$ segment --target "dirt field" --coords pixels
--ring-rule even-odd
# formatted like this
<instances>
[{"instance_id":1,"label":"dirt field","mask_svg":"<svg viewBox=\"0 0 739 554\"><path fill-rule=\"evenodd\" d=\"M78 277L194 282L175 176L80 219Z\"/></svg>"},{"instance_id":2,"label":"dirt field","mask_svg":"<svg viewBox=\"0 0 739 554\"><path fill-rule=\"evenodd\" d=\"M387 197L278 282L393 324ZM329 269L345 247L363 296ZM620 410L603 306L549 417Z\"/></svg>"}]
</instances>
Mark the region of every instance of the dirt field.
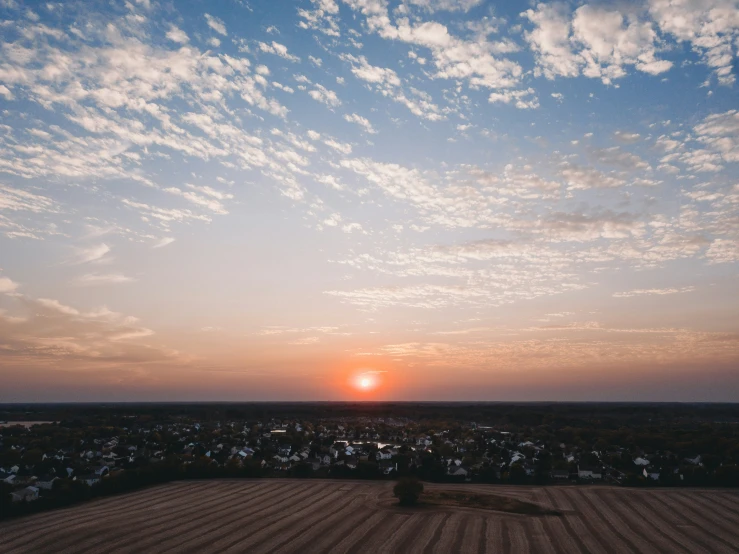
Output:
<instances>
[{"instance_id":1,"label":"dirt field","mask_svg":"<svg viewBox=\"0 0 739 554\"><path fill-rule=\"evenodd\" d=\"M465 485L455 487L506 495L557 509L563 516L529 516L431 507L407 510L394 507L392 483L368 482L273 480L224 480L176 483L0 524L0 552L68 553L132 552L325 552L512 553L635 552L694 553L739 552L739 492L707 490L641 490L600 487L521 487ZM429 486L449 489L455 486Z\"/></svg>"}]
</instances>

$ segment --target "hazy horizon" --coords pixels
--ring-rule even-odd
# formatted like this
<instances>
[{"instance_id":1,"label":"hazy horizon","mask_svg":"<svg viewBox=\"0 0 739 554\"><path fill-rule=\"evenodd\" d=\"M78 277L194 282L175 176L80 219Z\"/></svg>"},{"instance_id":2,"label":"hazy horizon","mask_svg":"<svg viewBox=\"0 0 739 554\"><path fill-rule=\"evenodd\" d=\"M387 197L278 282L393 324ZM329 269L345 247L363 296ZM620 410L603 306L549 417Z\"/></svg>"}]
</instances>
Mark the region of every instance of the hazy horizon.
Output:
<instances>
[{"instance_id":1,"label":"hazy horizon","mask_svg":"<svg viewBox=\"0 0 739 554\"><path fill-rule=\"evenodd\" d=\"M2 0L0 9L0 402L372 400L445 401L628 401L733 402L739 398L739 109L738 95L739 0L509 3L480 0L343 0L187 2L126 1L43 3Z\"/></svg>"}]
</instances>

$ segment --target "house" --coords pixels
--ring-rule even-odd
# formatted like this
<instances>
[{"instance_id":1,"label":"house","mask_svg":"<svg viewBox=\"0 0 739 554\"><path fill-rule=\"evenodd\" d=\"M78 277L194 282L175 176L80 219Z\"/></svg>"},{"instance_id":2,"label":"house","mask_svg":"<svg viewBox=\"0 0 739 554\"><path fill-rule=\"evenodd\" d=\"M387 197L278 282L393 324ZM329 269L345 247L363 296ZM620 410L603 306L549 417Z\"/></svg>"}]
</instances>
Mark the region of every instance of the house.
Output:
<instances>
[{"instance_id":1,"label":"house","mask_svg":"<svg viewBox=\"0 0 739 554\"><path fill-rule=\"evenodd\" d=\"M378 462L382 460L390 460L392 457L392 453L385 449L381 450L376 451L376 459Z\"/></svg>"},{"instance_id":2,"label":"house","mask_svg":"<svg viewBox=\"0 0 739 554\"><path fill-rule=\"evenodd\" d=\"M39 489L34 486L29 486L15 492L11 493L12 501L15 502L20 502L24 501L28 502L36 500L39 498Z\"/></svg>"},{"instance_id":3,"label":"house","mask_svg":"<svg viewBox=\"0 0 739 554\"><path fill-rule=\"evenodd\" d=\"M634 464L640 466L645 466L649 465L649 461L641 457L637 457L634 461L633 459Z\"/></svg>"},{"instance_id":4,"label":"house","mask_svg":"<svg viewBox=\"0 0 739 554\"><path fill-rule=\"evenodd\" d=\"M643 469L643 474L645 478L649 478L653 480L659 480L660 476L660 472L647 472L646 468Z\"/></svg>"},{"instance_id":5,"label":"house","mask_svg":"<svg viewBox=\"0 0 739 554\"><path fill-rule=\"evenodd\" d=\"M397 463L392 462L392 460L384 459L379 461L379 467L382 472L386 475L390 474L393 471L397 470Z\"/></svg>"},{"instance_id":6,"label":"house","mask_svg":"<svg viewBox=\"0 0 739 554\"><path fill-rule=\"evenodd\" d=\"M97 485L100 481L100 476L94 473L92 474L83 475L76 478L80 481L83 482L89 486Z\"/></svg>"},{"instance_id":7,"label":"house","mask_svg":"<svg viewBox=\"0 0 739 554\"><path fill-rule=\"evenodd\" d=\"M93 473L101 477L109 473L109 467L104 465L100 465L102 466L97 466L93 467Z\"/></svg>"},{"instance_id":8,"label":"house","mask_svg":"<svg viewBox=\"0 0 739 554\"><path fill-rule=\"evenodd\" d=\"M592 466L578 466L578 478L597 479L602 479L602 472L601 468Z\"/></svg>"},{"instance_id":9,"label":"house","mask_svg":"<svg viewBox=\"0 0 739 554\"><path fill-rule=\"evenodd\" d=\"M552 479L563 480L568 480L570 475L568 470L552 470L551 475Z\"/></svg>"},{"instance_id":10,"label":"house","mask_svg":"<svg viewBox=\"0 0 739 554\"><path fill-rule=\"evenodd\" d=\"M468 471L464 468L460 466L455 465L451 465L448 471L448 475L458 477L465 477L468 475Z\"/></svg>"},{"instance_id":11,"label":"house","mask_svg":"<svg viewBox=\"0 0 739 554\"><path fill-rule=\"evenodd\" d=\"M10 473L0 472L0 481L4 482L8 484L13 484L15 480L16 476L14 473Z\"/></svg>"},{"instance_id":12,"label":"house","mask_svg":"<svg viewBox=\"0 0 739 554\"><path fill-rule=\"evenodd\" d=\"M51 490L55 481L59 479L58 477L54 476L44 475L46 476L39 477L35 485L36 487L47 490Z\"/></svg>"},{"instance_id":13,"label":"house","mask_svg":"<svg viewBox=\"0 0 739 554\"><path fill-rule=\"evenodd\" d=\"M308 460L308 463L311 463L313 470L316 471L320 469L322 464L322 462L321 458L312 458Z\"/></svg>"}]
</instances>

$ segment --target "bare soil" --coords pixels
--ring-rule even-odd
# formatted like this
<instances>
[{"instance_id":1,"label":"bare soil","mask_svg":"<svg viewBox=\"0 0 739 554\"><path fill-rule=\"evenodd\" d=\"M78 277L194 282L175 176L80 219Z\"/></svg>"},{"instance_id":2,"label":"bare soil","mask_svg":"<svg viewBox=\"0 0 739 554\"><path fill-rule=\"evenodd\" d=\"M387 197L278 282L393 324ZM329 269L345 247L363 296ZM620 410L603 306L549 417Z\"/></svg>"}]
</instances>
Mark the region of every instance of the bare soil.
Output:
<instances>
[{"instance_id":1,"label":"bare soil","mask_svg":"<svg viewBox=\"0 0 739 554\"><path fill-rule=\"evenodd\" d=\"M603 486L579 487L526 487L483 485L425 485L426 504L420 509L400 509L392 493L393 482L281 480L229 480L180 482L0 523L0 553L140 553L144 552L355 553L542 553L549 554L592 553L618 554L623 552L702 554L739 552L739 491L696 489L628 489Z\"/></svg>"}]
</instances>

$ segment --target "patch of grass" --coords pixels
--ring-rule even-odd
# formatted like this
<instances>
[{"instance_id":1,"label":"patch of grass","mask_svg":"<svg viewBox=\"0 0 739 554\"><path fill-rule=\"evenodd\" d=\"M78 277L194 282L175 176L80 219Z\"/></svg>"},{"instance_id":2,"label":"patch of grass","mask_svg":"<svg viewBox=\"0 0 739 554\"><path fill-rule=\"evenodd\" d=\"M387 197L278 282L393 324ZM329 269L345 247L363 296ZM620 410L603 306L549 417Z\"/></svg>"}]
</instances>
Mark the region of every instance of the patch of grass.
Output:
<instances>
[{"instance_id":1,"label":"patch of grass","mask_svg":"<svg viewBox=\"0 0 739 554\"><path fill-rule=\"evenodd\" d=\"M419 503L428 505L462 507L481 509L519 514L540 516L547 515L561 515L561 512L543 507L539 505L509 497L460 491L440 491L426 491L421 497Z\"/></svg>"}]
</instances>

